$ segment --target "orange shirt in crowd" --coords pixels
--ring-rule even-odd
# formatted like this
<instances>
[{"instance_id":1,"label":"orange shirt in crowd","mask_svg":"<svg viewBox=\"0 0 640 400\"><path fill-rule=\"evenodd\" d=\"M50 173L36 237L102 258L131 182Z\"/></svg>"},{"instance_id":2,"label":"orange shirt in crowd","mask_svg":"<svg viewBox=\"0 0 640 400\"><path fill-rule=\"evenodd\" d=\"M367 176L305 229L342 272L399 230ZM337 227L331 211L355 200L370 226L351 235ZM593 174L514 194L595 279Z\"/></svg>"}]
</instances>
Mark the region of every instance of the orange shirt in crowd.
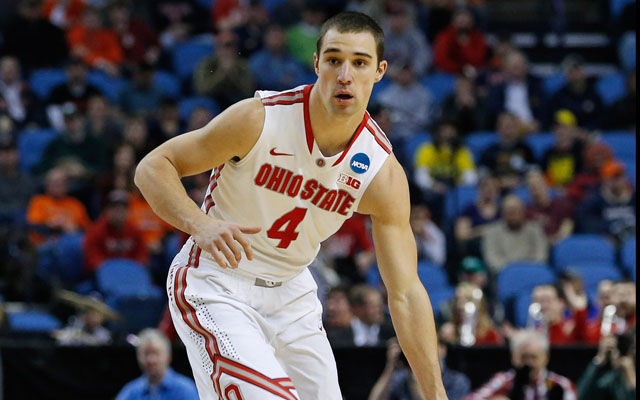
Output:
<instances>
[{"instance_id":1,"label":"orange shirt in crowd","mask_svg":"<svg viewBox=\"0 0 640 400\"><path fill-rule=\"evenodd\" d=\"M98 61L105 60L117 65L123 61L123 52L120 46L118 36L110 29L103 28L92 31L87 30L85 26L81 25L76 25L69 30L67 34L67 41L72 52L79 47L84 47L88 50L82 57L83 61L89 65L95 66Z\"/></svg>"},{"instance_id":2,"label":"orange shirt in crowd","mask_svg":"<svg viewBox=\"0 0 640 400\"><path fill-rule=\"evenodd\" d=\"M56 227L62 230L68 230L71 226L76 228L70 230L82 229L86 229L91 223L84 205L78 200L69 196L57 199L47 195L35 195L30 202L27 211L27 222L36 225L45 225L51 227ZM31 239L34 244L40 244L46 239L38 233L31 233Z\"/></svg>"},{"instance_id":3,"label":"orange shirt in crowd","mask_svg":"<svg viewBox=\"0 0 640 400\"><path fill-rule=\"evenodd\" d=\"M147 248L161 241L165 234L173 230L172 226L168 224L154 213L150 206L142 196L138 194L132 194L129 199L128 215L129 215L128 219L136 228L142 232L144 242Z\"/></svg>"}]
</instances>

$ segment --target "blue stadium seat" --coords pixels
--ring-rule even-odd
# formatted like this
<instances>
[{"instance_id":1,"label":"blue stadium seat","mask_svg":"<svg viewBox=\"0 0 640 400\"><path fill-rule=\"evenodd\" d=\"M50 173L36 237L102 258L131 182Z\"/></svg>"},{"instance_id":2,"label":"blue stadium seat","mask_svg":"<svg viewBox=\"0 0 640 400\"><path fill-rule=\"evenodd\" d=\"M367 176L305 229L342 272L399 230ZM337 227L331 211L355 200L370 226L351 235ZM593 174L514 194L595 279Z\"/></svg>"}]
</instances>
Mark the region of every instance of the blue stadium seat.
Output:
<instances>
[{"instance_id":1,"label":"blue stadium seat","mask_svg":"<svg viewBox=\"0 0 640 400\"><path fill-rule=\"evenodd\" d=\"M626 78L622 73L614 73L600 78L596 84L596 90L600 96L603 102L606 106L610 106L625 95L627 91Z\"/></svg>"},{"instance_id":2,"label":"blue stadium seat","mask_svg":"<svg viewBox=\"0 0 640 400\"><path fill-rule=\"evenodd\" d=\"M431 94L433 99L436 104L442 104L446 97L447 97L455 91L456 79L455 75L440 72L436 72L428 75L420 82L428 89Z\"/></svg>"},{"instance_id":3,"label":"blue stadium seat","mask_svg":"<svg viewBox=\"0 0 640 400\"><path fill-rule=\"evenodd\" d=\"M391 79L385 76L382 80L374 84L372 92L370 99L370 103L376 103L380 94L392 83Z\"/></svg>"},{"instance_id":4,"label":"blue stadium seat","mask_svg":"<svg viewBox=\"0 0 640 400\"><path fill-rule=\"evenodd\" d=\"M272 13L278 5L282 4L285 1L283 0L262 0L262 4L266 7L269 13Z\"/></svg>"},{"instance_id":5,"label":"blue stadium seat","mask_svg":"<svg viewBox=\"0 0 640 400\"><path fill-rule=\"evenodd\" d=\"M172 73L165 71L159 70L154 73L153 82L153 86L160 92L164 95L169 97L176 98L180 97L181 93L181 86L179 81Z\"/></svg>"},{"instance_id":6,"label":"blue stadium seat","mask_svg":"<svg viewBox=\"0 0 640 400\"><path fill-rule=\"evenodd\" d=\"M193 39L177 46L173 51L172 57L174 70L180 79L184 79L190 77L202 59L207 56L213 54L214 48L212 40Z\"/></svg>"},{"instance_id":7,"label":"blue stadium seat","mask_svg":"<svg viewBox=\"0 0 640 400\"><path fill-rule=\"evenodd\" d=\"M544 84L544 90L548 98L550 98L567 84L567 79L564 73L556 73L545 77L543 84Z\"/></svg>"},{"instance_id":8,"label":"blue stadium seat","mask_svg":"<svg viewBox=\"0 0 640 400\"><path fill-rule=\"evenodd\" d=\"M375 288L381 287L382 279L376 262L367 271L365 275L365 282L369 285Z\"/></svg>"},{"instance_id":9,"label":"blue stadium seat","mask_svg":"<svg viewBox=\"0 0 640 400\"><path fill-rule=\"evenodd\" d=\"M521 293L516 297L513 305L514 313L514 321L517 327L525 328L528 320L528 310L532 300L532 295L529 291L524 293Z\"/></svg>"},{"instance_id":10,"label":"blue stadium seat","mask_svg":"<svg viewBox=\"0 0 640 400\"><path fill-rule=\"evenodd\" d=\"M478 163L483 152L490 146L498 141L498 135L496 132L488 131L479 131L470 134L466 137L465 142L469 148L473 155L476 163Z\"/></svg>"},{"instance_id":11,"label":"blue stadium seat","mask_svg":"<svg viewBox=\"0 0 640 400\"><path fill-rule=\"evenodd\" d=\"M64 282L77 282L82 274L84 258L84 249L83 247L85 235L81 234L63 234L57 241L55 250L56 266L58 275Z\"/></svg>"},{"instance_id":12,"label":"blue stadium seat","mask_svg":"<svg viewBox=\"0 0 640 400\"><path fill-rule=\"evenodd\" d=\"M415 158L419 147L426 143L431 141L432 139L430 134L426 132L422 132L420 133L416 133L407 139L404 145L404 150L408 160L410 161L413 166L415 163Z\"/></svg>"},{"instance_id":13,"label":"blue stadium seat","mask_svg":"<svg viewBox=\"0 0 640 400\"><path fill-rule=\"evenodd\" d=\"M614 265L603 265L596 264L592 265L573 266L568 269L578 274L582 278L584 285L585 291L592 291L597 290L597 287L600 281L607 279L614 281L619 281L623 278L621 271Z\"/></svg>"},{"instance_id":14,"label":"blue stadium seat","mask_svg":"<svg viewBox=\"0 0 640 400\"><path fill-rule=\"evenodd\" d=\"M601 137L601 141L609 145L618 159L624 160L635 161L636 159L636 137L635 133L626 131L609 131L603 133Z\"/></svg>"},{"instance_id":15,"label":"blue stadium seat","mask_svg":"<svg viewBox=\"0 0 640 400\"><path fill-rule=\"evenodd\" d=\"M548 265L539 263L529 262L516 262L508 265L499 272L496 277L497 293L498 300L504 304L511 299L522 293L530 293L534 287L543 284L550 284L556 282L556 275Z\"/></svg>"},{"instance_id":16,"label":"blue stadium seat","mask_svg":"<svg viewBox=\"0 0 640 400\"><path fill-rule=\"evenodd\" d=\"M17 144L20 155L20 170L24 172L28 172L42 161L42 155L48 144L58 136L58 132L50 129L40 129L38 130L28 130L21 132L18 137Z\"/></svg>"},{"instance_id":17,"label":"blue stadium seat","mask_svg":"<svg viewBox=\"0 0 640 400\"><path fill-rule=\"evenodd\" d=\"M630 31L623 35L619 41L618 46L618 57L620 60L621 65L624 71L629 72L636 70L636 32Z\"/></svg>"},{"instance_id":18,"label":"blue stadium seat","mask_svg":"<svg viewBox=\"0 0 640 400\"><path fill-rule=\"evenodd\" d=\"M616 19L620 16L624 9L627 5L635 2L637 0L609 0L610 10L611 15L614 20Z\"/></svg>"},{"instance_id":19,"label":"blue stadium seat","mask_svg":"<svg viewBox=\"0 0 640 400\"><path fill-rule=\"evenodd\" d=\"M124 296L117 297L114 301L109 303L114 303L114 309L121 314L124 319L126 332L136 333L145 328L150 327L156 327L161 319L166 303L164 296L159 293L150 295Z\"/></svg>"},{"instance_id":20,"label":"blue stadium seat","mask_svg":"<svg viewBox=\"0 0 640 400\"><path fill-rule=\"evenodd\" d=\"M525 204L529 204L531 201L531 196L527 186L523 185L516 188L512 191L512 194L514 194L520 198Z\"/></svg>"},{"instance_id":21,"label":"blue stadium seat","mask_svg":"<svg viewBox=\"0 0 640 400\"><path fill-rule=\"evenodd\" d=\"M446 272L443 267L440 267L425 261L418 262L418 276L425 287L429 292L447 289L450 286Z\"/></svg>"},{"instance_id":22,"label":"blue stadium seat","mask_svg":"<svg viewBox=\"0 0 640 400\"><path fill-rule=\"evenodd\" d=\"M478 190L477 186L458 186L448 191L445 198L445 218L450 221L458 216L466 207L474 202L477 196Z\"/></svg>"},{"instance_id":23,"label":"blue stadium seat","mask_svg":"<svg viewBox=\"0 0 640 400\"><path fill-rule=\"evenodd\" d=\"M536 134L532 134L527 136L526 141L531 148L536 159L536 160L541 161L546 151L553 146L555 142L555 136L551 133L538 133Z\"/></svg>"},{"instance_id":24,"label":"blue stadium seat","mask_svg":"<svg viewBox=\"0 0 640 400\"><path fill-rule=\"evenodd\" d=\"M620 258L622 267L627 271L635 270L636 266L636 237L635 235L631 238L627 239L625 243L622 246L620 252Z\"/></svg>"},{"instance_id":25,"label":"blue stadium seat","mask_svg":"<svg viewBox=\"0 0 640 400\"><path fill-rule=\"evenodd\" d=\"M67 78L64 70L60 68L56 69L50 68L45 69L40 69L35 71L30 75L29 82L30 89L42 100L46 100L50 95L53 89L57 86L66 82Z\"/></svg>"},{"instance_id":26,"label":"blue stadium seat","mask_svg":"<svg viewBox=\"0 0 640 400\"><path fill-rule=\"evenodd\" d=\"M134 295L153 295L159 292L159 288L152 285L151 278L147 269L142 265L134 261L126 259L113 259L105 262L99 266L96 275L97 288L107 297L114 297Z\"/></svg>"},{"instance_id":27,"label":"blue stadium seat","mask_svg":"<svg viewBox=\"0 0 640 400\"><path fill-rule=\"evenodd\" d=\"M216 102L212 99L207 97L189 97L183 99L179 101L179 115L182 120L188 120L190 116L194 109L201 107L205 108L211 111L214 116L220 112L220 108Z\"/></svg>"},{"instance_id":28,"label":"blue stadium seat","mask_svg":"<svg viewBox=\"0 0 640 400\"><path fill-rule=\"evenodd\" d=\"M584 265L615 265L615 251L614 247L608 240L601 236L590 234L575 234L565 239L556 245L552 250L554 267L560 271L568 267Z\"/></svg>"},{"instance_id":29,"label":"blue stadium seat","mask_svg":"<svg viewBox=\"0 0 640 400\"><path fill-rule=\"evenodd\" d=\"M94 70L90 71L87 77L87 82L93 85L105 95L110 101L115 102L117 101L120 91L125 87L127 83L124 79L111 77L103 72Z\"/></svg>"},{"instance_id":30,"label":"blue stadium seat","mask_svg":"<svg viewBox=\"0 0 640 400\"><path fill-rule=\"evenodd\" d=\"M20 311L22 312L9 313L8 315L9 325L12 330L21 331L44 332L52 331L61 328L62 324L57 318L50 314L42 311Z\"/></svg>"}]
</instances>

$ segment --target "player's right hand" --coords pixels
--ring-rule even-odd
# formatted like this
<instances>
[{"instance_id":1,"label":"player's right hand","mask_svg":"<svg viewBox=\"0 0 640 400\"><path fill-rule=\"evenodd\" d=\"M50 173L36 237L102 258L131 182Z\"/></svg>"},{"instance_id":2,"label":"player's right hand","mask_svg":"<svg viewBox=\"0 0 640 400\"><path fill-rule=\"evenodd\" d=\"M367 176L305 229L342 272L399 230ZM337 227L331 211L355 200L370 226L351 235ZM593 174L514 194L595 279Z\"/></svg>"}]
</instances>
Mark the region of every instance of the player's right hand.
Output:
<instances>
[{"instance_id":1,"label":"player's right hand","mask_svg":"<svg viewBox=\"0 0 640 400\"><path fill-rule=\"evenodd\" d=\"M210 253L216 262L223 268L237 268L238 264L242 257L243 248L248 260L252 260L253 256L251 246L244 234L257 234L262 228L245 226L218 220L208 217L209 221L200 228L193 236L196 243L200 248Z\"/></svg>"}]
</instances>

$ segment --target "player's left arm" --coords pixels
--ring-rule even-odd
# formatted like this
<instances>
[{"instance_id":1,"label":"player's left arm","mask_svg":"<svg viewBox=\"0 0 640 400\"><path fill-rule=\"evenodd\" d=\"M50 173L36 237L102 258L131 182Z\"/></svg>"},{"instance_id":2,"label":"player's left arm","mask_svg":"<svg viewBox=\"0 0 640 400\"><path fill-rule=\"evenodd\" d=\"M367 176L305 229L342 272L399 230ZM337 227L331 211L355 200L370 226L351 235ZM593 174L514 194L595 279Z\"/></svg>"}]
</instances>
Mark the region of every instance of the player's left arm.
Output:
<instances>
[{"instance_id":1,"label":"player's left arm","mask_svg":"<svg viewBox=\"0 0 640 400\"><path fill-rule=\"evenodd\" d=\"M417 275L417 253L415 240L409 223L410 205L407 179L402 168L393 155L391 155L368 187L358 207L358 212L371 215L374 244L380 273L387 288L389 308L399 342L419 383L425 398L434 400L447 399L442 381L437 344L437 337L432 308L428 295Z\"/></svg>"}]
</instances>

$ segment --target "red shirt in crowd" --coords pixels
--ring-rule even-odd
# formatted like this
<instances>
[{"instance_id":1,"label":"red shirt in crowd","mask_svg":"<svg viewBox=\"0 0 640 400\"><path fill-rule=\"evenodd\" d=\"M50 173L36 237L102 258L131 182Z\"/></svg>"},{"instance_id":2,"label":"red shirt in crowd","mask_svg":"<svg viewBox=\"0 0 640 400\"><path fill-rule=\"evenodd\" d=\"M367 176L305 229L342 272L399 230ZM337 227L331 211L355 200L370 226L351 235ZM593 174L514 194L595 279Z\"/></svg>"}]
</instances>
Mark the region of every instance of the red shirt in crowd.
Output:
<instances>
[{"instance_id":1,"label":"red shirt in crowd","mask_svg":"<svg viewBox=\"0 0 640 400\"><path fill-rule=\"evenodd\" d=\"M85 239L85 267L91 271L95 271L101 263L107 260L117 258L128 258L143 264L146 264L148 260L148 254L143 235L138 229L127 221L121 229L115 227L109 224L106 215L102 215L89 229Z\"/></svg>"},{"instance_id":2,"label":"red shirt in crowd","mask_svg":"<svg viewBox=\"0 0 640 400\"><path fill-rule=\"evenodd\" d=\"M435 41L435 66L447 73L458 74L462 72L464 66L469 65L478 68L485 64L487 52L487 43L482 33L478 29L470 31L468 40L465 44L460 43L457 36L458 34L456 27L451 26L439 34Z\"/></svg>"}]
</instances>

